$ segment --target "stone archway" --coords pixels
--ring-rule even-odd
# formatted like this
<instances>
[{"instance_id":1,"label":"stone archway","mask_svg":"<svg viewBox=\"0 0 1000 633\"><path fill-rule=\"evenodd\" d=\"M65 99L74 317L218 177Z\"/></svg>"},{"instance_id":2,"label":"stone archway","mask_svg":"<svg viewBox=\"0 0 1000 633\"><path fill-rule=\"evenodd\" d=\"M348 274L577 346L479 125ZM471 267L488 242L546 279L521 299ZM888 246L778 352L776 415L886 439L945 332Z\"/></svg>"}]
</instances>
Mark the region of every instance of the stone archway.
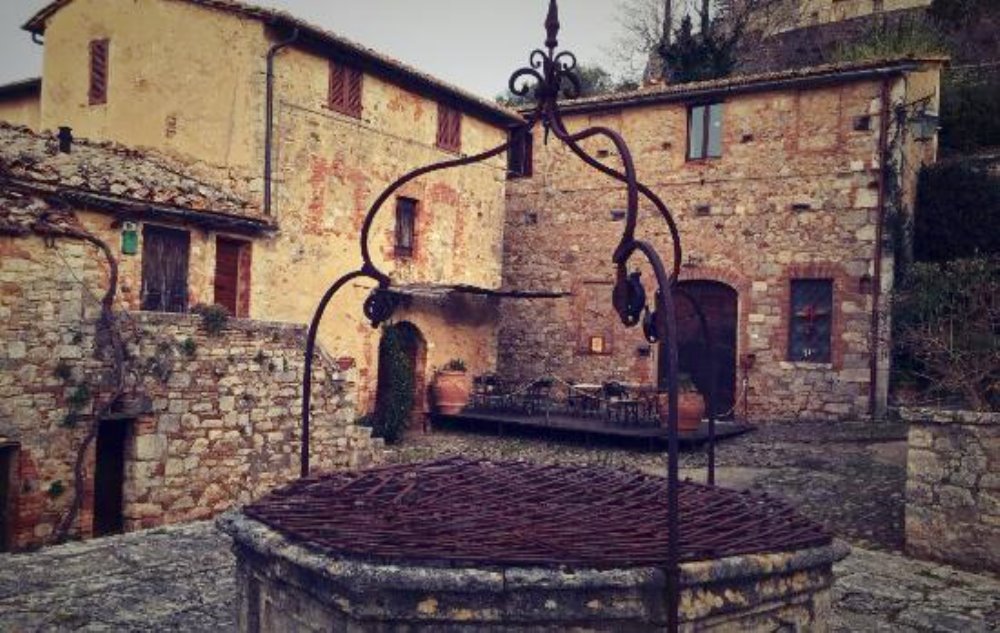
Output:
<instances>
[{"instance_id":1,"label":"stone archway","mask_svg":"<svg viewBox=\"0 0 1000 633\"><path fill-rule=\"evenodd\" d=\"M385 327L379 347L379 359L375 406L387 396L390 380L387 369L385 340L389 332L397 333L405 356L412 370L413 388L413 403L406 430L423 428L426 420L427 404L426 364L427 348L426 341L420 330L412 322L404 321Z\"/></svg>"},{"instance_id":2,"label":"stone archway","mask_svg":"<svg viewBox=\"0 0 1000 633\"><path fill-rule=\"evenodd\" d=\"M679 286L695 299L701 307L714 343L715 388L714 411L719 417L731 417L736 399L738 325L739 315L737 290L723 282L708 280L679 281ZM690 302L679 298L677 302L678 345L679 367L680 372L689 374L700 391L706 393L710 382L709 365L705 360L705 350L700 331L699 321Z\"/></svg>"}]
</instances>

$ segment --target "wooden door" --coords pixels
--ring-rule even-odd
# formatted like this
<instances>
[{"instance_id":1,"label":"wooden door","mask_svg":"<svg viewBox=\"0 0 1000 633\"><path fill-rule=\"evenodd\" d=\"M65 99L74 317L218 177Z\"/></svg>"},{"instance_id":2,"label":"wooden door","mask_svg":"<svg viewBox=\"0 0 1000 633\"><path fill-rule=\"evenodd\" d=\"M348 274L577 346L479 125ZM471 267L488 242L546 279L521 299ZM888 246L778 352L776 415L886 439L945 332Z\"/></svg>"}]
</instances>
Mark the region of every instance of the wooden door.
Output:
<instances>
[{"instance_id":1,"label":"wooden door","mask_svg":"<svg viewBox=\"0 0 1000 633\"><path fill-rule=\"evenodd\" d=\"M247 315L241 313L239 299L241 284L240 266L241 254L245 244L239 241L225 238L218 238L216 244L216 261L214 285L214 304L224 306L232 316L243 317Z\"/></svg>"},{"instance_id":2,"label":"wooden door","mask_svg":"<svg viewBox=\"0 0 1000 633\"><path fill-rule=\"evenodd\" d=\"M12 543L13 521L14 508L13 504L14 490L14 468L16 456L16 447L0 447L0 552L9 551Z\"/></svg>"},{"instance_id":3,"label":"wooden door","mask_svg":"<svg viewBox=\"0 0 1000 633\"><path fill-rule=\"evenodd\" d=\"M107 420L100 423L96 447L96 457L94 481L94 536L101 536L122 533L124 529L124 514L125 450L129 424L125 421L117 420Z\"/></svg>"},{"instance_id":4,"label":"wooden door","mask_svg":"<svg viewBox=\"0 0 1000 633\"><path fill-rule=\"evenodd\" d=\"M188 271L190 244L190 234L185 231L152 226L146 226L143 231L142 272L142 309L149 311L176 312L186 312L188 307Z\"/></svg>"},{"instance_id":5,"label":"wooden door","mask_svg":"<svg viewBox=\"0 0 1000 633\"><path fill-rule=\"evenodd\" d=\"M714 376L709 371L710 366L701 332L700 323L690 302L682 297L675 298L678 342L678 372L688 374L700 392L706 395L713 386L715 398L712 406L717 417L732 418L736 397L736 376L738 309L738 292L722 282L704 280L682 281L679 286L698 302L704 315L713 343L712 364ZM659 370L662 375L666 370L665 358L661 356Z\"/></svg>"}]
</instances>

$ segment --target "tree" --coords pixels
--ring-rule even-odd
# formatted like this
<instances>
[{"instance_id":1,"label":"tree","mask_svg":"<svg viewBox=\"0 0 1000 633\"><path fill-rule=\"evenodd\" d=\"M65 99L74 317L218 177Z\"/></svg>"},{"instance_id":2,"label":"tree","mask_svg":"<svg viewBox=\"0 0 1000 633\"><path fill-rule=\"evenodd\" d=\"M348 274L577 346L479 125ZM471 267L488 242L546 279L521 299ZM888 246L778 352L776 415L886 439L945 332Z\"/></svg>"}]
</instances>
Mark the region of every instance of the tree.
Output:
<instances>
[{"instance_id":1,"label":"tree","mask_svg":"<svg viewBox=\"0 0 1000 633\"><path fill-rule=\"evenodd\" d=\"M664 79L671 82L682 82L727 76L736 65L738 49L744 48L749 42L772 32L780 26L790 24L795 3L784 0L626 0L620 11L618 20L623 32L617 43L617 58L633 76L641 64L645 80Z\"/></svg>"},{"instance_id":2,"label":"tree","mask_svg":"<svg viewBox=\"0 0 1000 633\"><path fill-rule=\"evenodd\" d=\"M934 393L946 396L959 395L966 405L978 410L996 410L1000 403L1000 268L1000 259L995 256L960 260L942 263L918 263L913 265L904 283L894 297L893 310L897 367L901 365Z\"/></svg>"},{"instance_id":3,"label":"tree","mask_svg":"<svg viewBox=\"0 0 1000 633\"><path fill-rule=\"evenodd\" d=\"M632 90L638 87L637 83L627 80L616 80L609 71L597 65L591 65L581 64L576 68L575 72L580 82L581 92L580 97L588 97ZM524 97L513 94L509 89L496 97L496 101L508 107L520 107L532 105L535 101L534 95L530 92Z\"/></svg>"}]
</instances>

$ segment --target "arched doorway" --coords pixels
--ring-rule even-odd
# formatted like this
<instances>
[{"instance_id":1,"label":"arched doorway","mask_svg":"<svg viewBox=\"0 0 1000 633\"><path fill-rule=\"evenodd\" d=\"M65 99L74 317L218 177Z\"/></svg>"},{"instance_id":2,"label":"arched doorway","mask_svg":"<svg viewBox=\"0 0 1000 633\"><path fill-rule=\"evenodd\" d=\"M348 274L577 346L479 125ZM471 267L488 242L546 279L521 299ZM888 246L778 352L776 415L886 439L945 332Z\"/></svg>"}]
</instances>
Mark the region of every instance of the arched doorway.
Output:
<instances>
[{"instance_id":1,"label":"arched doorway","mask_svg":"<svg viewBox=\"0 0 1000 633\"><path fill-rule=\"evenodd\" d=\"M718 417L731 417L736 397L737 337L738 315L738 292L723 282L703 280L681 281L678 285L698 303L704 313L714 346L715 389L714 410ZM707 393L710 382L709 364L706 360L704 343L701 336L699 320L691 303L680 295L676 302L676 313L678 336L679 371L689 375L701 393ZM666 370L661 362L660 371Z\"/></svg>"},{"instance_id":2,"label":"arched doorway","mask_svg":"<svg viewBox=\"0 0 1000 633\"><path fill-rule=\"evenodd\" d=\"M420 330L410 322L401 322L383 328L379 346L379 359L375 406L376 412L380 412L382 407L388 407L398 395L396 391L400 385L412 384L412 401L404 429L422 428L426 406L426 342Z\"/></svg>"}]
</instances>

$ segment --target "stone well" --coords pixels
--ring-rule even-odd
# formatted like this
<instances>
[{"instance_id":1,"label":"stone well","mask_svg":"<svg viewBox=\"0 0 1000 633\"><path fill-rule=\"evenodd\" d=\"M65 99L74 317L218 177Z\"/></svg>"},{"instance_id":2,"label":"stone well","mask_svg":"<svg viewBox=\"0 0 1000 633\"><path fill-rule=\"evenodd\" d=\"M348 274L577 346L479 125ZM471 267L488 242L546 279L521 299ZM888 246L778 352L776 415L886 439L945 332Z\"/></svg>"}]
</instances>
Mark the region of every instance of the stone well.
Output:
<instances>
[{"instance_id":1,"label":"stone well","mask_svg":"<svg viewBox=\"0 0 1000 633\"><path fill-rule=\"evenodd\" d=\"M667 622L666 551L663 528L665 479L604 469L450 460L303 479L238 512L223 515L218 526L232 537L237 558L238 622L243 631L663 631ZM847 555L848 548L780 502L763 497L686 482L681 490L682 525L680 616L682 630L726 631L825 630L833 563Z\"/></svg>"}]
</instances>

